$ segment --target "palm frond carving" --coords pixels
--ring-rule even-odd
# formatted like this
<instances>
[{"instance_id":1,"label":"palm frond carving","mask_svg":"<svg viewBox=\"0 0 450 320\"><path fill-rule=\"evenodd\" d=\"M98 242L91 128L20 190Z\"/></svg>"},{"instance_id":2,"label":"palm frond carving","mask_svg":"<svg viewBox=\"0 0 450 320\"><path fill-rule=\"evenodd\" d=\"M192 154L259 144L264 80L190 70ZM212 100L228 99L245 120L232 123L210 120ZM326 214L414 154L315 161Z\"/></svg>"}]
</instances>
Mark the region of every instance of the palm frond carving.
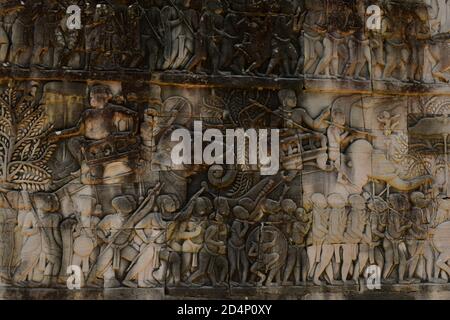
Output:
<instances>
[{"instance_id":1,"label":"palm frond carving","mask_svg":"<svg viewBox=\"0 0 450 320\"><path fill-rule=\"evenodd\" d=\"M0 185L6 185L9 189L33 191L45 191L49 186L51 182L51 172L48 163L56 149L56 145L51 145L48 141L48 137L52 129L47 120L48 120L43 106L29 96L20 95L18 91L11 87L4 90L0 95Z\"/></svg>"}]
</instances>

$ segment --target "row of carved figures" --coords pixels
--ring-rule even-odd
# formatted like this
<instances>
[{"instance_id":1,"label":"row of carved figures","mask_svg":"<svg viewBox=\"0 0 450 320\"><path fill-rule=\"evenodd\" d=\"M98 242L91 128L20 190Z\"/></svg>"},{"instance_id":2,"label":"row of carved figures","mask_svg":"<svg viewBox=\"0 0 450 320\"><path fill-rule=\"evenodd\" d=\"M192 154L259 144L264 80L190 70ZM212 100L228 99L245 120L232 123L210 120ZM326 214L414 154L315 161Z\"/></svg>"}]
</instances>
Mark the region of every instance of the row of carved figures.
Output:
<instances>
[{"instance_id":1,"label":"row of carved figures","mask_svg":"<svg viewBox=\"0 0 450 320\"><path fill-rule=\"evenodd\" d=\"M59 212L59 200L56 195L43 193L12 193L0 195L0 235L1 279L4 284L30 287L37 286L51 287L66 284L68 266L77 266L82 269L82 286L129 287L189 286L280 286L305 285L311 281L313 285L332 285L356 283L362 279L368 266L380 266L383 283L447 282L450 272L447 261L450 257L450 248L447 235L449 230L449 201L442 199L435 201L423 193L415 192L408 194L393 193L384 198L353 194L347 199L338 194L315 194L305 200L304 208L288 197L274 200L266 197L256 204L246 197L233 205L225 198L219 197L212 199L199 192L182 208L176 197L160 193L158 184L138 207L134 197L125 195L114 198L111 203L116 213L102 216L102 209L93 196L78 196L73 198L75 213L65 219Z\"/></svg>"},{"instance_id":2,"label":"row of carved figures","mask_svg":"<svg viewBox=\"0 0 450 320\"><path fill-rule=\"evenodd\" d=\"M367 4L363 1L300 1L286 0L272 12L261 14L251 11L237 1L227 1L211 0L199 5L187 0L173 1L149 1L142 5L138 2L125 6L112 6L107 2L92 2L82 5L82 29L69 30L64 6L40 1L18 6L16 10L3 11L0 15L0 62L5 66L35 67L46 69L90 69L111 70L119 68L159 71L173 70L201 73L227 75L294 76L333 77L363 80L374 79L412 81L430 83L448 80L448 30L444 29L449 19L447 12L449 4L433 1L428 6L390 3L380 4L384 13L380 30L367 30L365 25ZM265 4L270 8L273 1L265 0L253 5L256 10Z\"/></svg>"}]
</instances>

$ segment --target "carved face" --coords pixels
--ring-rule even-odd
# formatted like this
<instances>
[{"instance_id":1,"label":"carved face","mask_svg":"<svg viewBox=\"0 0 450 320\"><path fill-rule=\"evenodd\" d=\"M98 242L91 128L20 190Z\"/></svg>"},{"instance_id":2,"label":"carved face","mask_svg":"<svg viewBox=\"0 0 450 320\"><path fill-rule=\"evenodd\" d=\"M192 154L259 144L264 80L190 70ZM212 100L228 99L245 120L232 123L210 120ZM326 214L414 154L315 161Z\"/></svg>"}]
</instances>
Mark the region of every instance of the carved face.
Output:
<instances>
[{"instance_id":1,"label":"carved face","mask_svg":"<svg viewBox=\"0 0 450 320\"><path fill-rule=\"evenodd\" d=\"M292 90L281 90L279 94L280 99L284 107L291 109L297 107L297 98L296 93Z\"/></svg>"},{"instance_id":2,"label":"carved face","mask_svg":"<svg viewBox=\"0 0 450 320\"><path fill-rule=\"evenodd\" d=\"M98 95L92 94L90 96L90 103L91 107L96 108L100 108L104 106L105 106L105 101L103 99L99 99Z\"/></svg>"},{"instance_id":3,"label":"carved face","mask_svg":"<svg viewBox=\"0 0 450 320\"><path fill-rule=\"evenodd\" d=\"M291 215L294 214L297 209L297 205L296 204L293 200L289 199L286 199L282 201L281 205L284 212Z\"/></svg>"},{"instance_id":4,"label":"carved face","mask_svg":"<svg viewBox=\"0 0 450 320\"><path fill-rule=\"evenodd\" d=\"M332 209L343 209L345 206L346 202L344 198L341 195L337 194L331 194L328 198L328 203Z\"/></svg>"},{"instance_id":5,"label":"carved face","mask_svg":"<svg viewBox=\"0 0 450 320\"><path fill-rule=\"evenodd\" d=\"M341 125L345 125L346 120L345 116L343 112L339 110L337 110L333 112L333 122L336 124Z\"/></svg>"},{"instance_id":6,"label":"carved face","mask_svg":"<svg viewBox=\"0 0 450 320\"><path fill-rule=\"evenodd\" d=\"M44 212L48 213L57 211L59 207L59 202L55 195L51 194L38 193L34 195L34 199L35 208L38 208Z\"/></svg>"},{"instance_id":7,"label":"carved face","mask_svg":"<svg viewBox=\"0 0 450 320\"><path fill-rule=\"evenodd\" d=\"M314 208L323 209L325 209L327 206L327 201L324 195L322 194L317 194L319 193L312 195L311 200L313 202Z\"/></svg>"},{"instance_id":8,"label":"carved face","mask_svg":"<svg viewBox=\"0 0 450 320\"><path fill-rule=\"evenodd\" d=\"M124 215L128 215L132 213L134 211L136 203L132 196L122 196L115 198L112 202L112 206L116 211L118 213Z\"/></svg>"}]
</instances>

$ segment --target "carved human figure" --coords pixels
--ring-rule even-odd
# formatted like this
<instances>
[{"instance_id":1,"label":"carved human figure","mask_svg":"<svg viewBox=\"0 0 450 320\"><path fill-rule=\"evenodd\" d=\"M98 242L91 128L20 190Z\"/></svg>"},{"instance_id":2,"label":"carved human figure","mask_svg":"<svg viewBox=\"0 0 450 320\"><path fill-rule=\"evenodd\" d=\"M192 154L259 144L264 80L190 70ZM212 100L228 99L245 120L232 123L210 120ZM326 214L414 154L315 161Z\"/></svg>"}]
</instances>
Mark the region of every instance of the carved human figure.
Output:
<instances>
[{"instance_id":1,"label":"carved human figure","mask_svg":"<svg viewBox=\"0 0 450 320\"><path fill-rule=\"evenodd\" d=\"M170 114L162 115L160 110L162 106L161 101L152 100L151 103L152 106L147 109L144 114L144 120L140 128L140 136L142 140L142 144L141 148L143 149L142 155L145 160L150 161L152 160L154 154L157 150L157 146L159 138L169 129L171 128L175 121L177 117L182 106L179 104L171 110Z\"/></svg>"},{"instance_id":2,"label":"carved human figure","mask_svg":"<svg viewBox=\"0 0 450 320\"><path fill-rule=\"evenodd\" d=\"M205 231L204 244L199 253L199 269L191 275L186 283L197 283L198 279L207 277L212 285L215 286L223 285L227 279L228 273L227 248L228 227L224 221L225 217L229 216L229 208L227 203L216 199L214 204L217 211L210 216L209 224ZM199 284L203 285L207 283L204 278Z\"/></svg>"},{"instance_id":3,"label":"carved human figure","mask_svg":"<svg viewBox=\"0 0 450 320\"><path fill-rule=\"evenodd\" d=\"M403 284L407 265L407 249L404 240L405 233L412 227L412 222L405 219L405 214L409 207L409 201L404 195L395 193L389 196L389 205L390 207L387 220L387 227L383 244L385 255L385 262L383 270L383 279L389 283L389 278L393 272L395 267L398 267L398 281Z\"/></svg>"},{"instance_id":4,"label":"carved human figure","mask_svg":"<svg viewBox=\"0 0 450 320\"><path fill-rule=\"evenodd\" d=\"M319 264L315 272L313 282L317 285L321 285L321 281L319 279L325 270L329 280L330 284L334 285L342 283L335 278L333 270L340 270L342 261L341 252L342 245L345 241L344 234L347 224L346 200L340 194L332 194L328 196L327 201L330 208L328 233L326 238L322 247L322 253ZM335 268L333 268L332 260L334 255L335 261Z\"/></svg>"},{"instance_id":5,"label":"carved human figure","mask_svg":"<svg viewBox=\"0 0 450 320\"><path fill-rule=\"evenodd\" d=\"M7 26L5 21L5 17L4 15L0 15L0 62L3 66L7 66L8 58L8 54L10 46L10 39L7 30Z\"/></svg>"},{"instance_id":6,"label":"carved human figure","mask_svg":"<svg viewBox=\"0 0 450 320\"><path fill-rule=\"evenodd\" d=\"M408 67L409 74L408 76L411 81L421 82L424 77L425 54L426 54L425 48L428 44L430 36L430 32L428 20L428 13L426 7L418 7L416 10L409 13L409 23L406 27L406 34L405 34L411 53L409 68Z\"/></svg>"},{"instance_id":7,"label":"carved human figure","mask_svg":"<svg viewBox=\"0 0 450 320\"><path fill-rule=\"evenodd\" d=\"M91 108L85 111L82 115L76 127L57 132L49 138L50 142L55 142L75 137L67 143L72 154L79 162L82 168L82 174L86 180L92 183L97 183L113 177L109 174L120 174L125 175L131 173L131 169L128 165L128 161L124 161L127 157L129 153L133 151L137 144L138 118L137 113L124 107L111 104L112 92L108 86L98 85L91 88L90 95L90 100ZM114 172L108 172L108 165L114 166ZM117 162L122 162L119 167Z\"/></svg>"},{"instance_id":8,"label":"carved human figure","mask_svg":"<svg viewBox=\"0 0 450 320\"><path fill-rule=\"evenodd\" d=\"M343 249L342 280L347 283L350 270L353 269L353 281L357 282L360 276L363 272L369 258L369 246L373 243L370 234L371 230L368 221L368 216L366 210L366 200L360 195L350 195L349 200L351 208L348 218L346 231L344 235L345 241ZM355 265L351 268L354 261Z\"/></svg>"},{"instance_id":9,"label":"carved human figure","mask_svg":"<svg viewBox=\"0 0 450 320\"><path fill-rule=\"evenodd\" d=\"M220 59L220 66L222 70L227 70L231 65L235 56L235 46L239 39L239 33L246 22L246 18L240 16L234 12L230 12L225 16L224 23L223 36L220 51L221 52Z\"/></svg>"},{"instance_id":10,"label":"carved human figure","mask_svg":"<svg viewBox=\"0 0 450 320\"><path fill-rule=\"evenodd\" d=\"M391 136L394 130L396 130L400 123L398 120L399 119L401 115L400 114L396 115L391 115L390 111L384 111L378 115L377 119L381 124L383 128L384 132L384 135L387 137Z\"/></svg>"},{"instance_id":11,"label":"carved human figure","mask_svg":"<svg viewBox=\"0 0 450 320\"><path fill-rule=\"evenodd\" d=\"M323 40L323 54L314 73L316 77L322 75L329 78L330 76L337 77L341 75L344 58L341 47L346 45L345 44L347 37L355 32L351 24L353 15L351 10L344 1L336 1L336 3L333 2L331 12L329 16L328 30Z\"/></svg>"},{"instance_id":12,"label":"carved human figure","mask_svg":"<svg viewBox=\"0 0 450 320\"><path fill-rule=\"evenodd\" d=\"M298 53L291 41L293 37L292 33L293 29L292 23L293 23L292 19L288 20L286 16L281 15L275 18L273 22L272 48L272 52L268 67L266 71L266 75L273 75L274 71L278 68L282 76L290 76L295 70L298 60Z\"/></svg>"},{"instance_id":13,"label":"carved human figure","mask_svg":"<svg viewBox=\"0 0 450 320\"><path fill-rule=\"evenodd\" d=\"M250 269L252 276L255 280L256 286L276 286L280 285L280 279L277 279L275 283L273 281L275 277L280 278L280 271L280 267L276 267L280 264L280 253L277 249L277 244L279 240L279 233L273 229L265 229L263 225L258 231L257 229L256 237L251 242L248 255L255 260Z\"/></svg>"},{"instance_id":14,"label":"carved human figure","mask_svg":"<svg viewBox=\"0 0 450 320\"><path fill-rule=\"evenodd\" d=\"M55 26L54 35L55 38L54 43L54 47L53 68L56 69L63 68L70 69L72 66L77 67L81 67L81 57L79 53L79 48L81 37L81 31L76 29L68 29L67 24L67 20L69 17L68 13L66 16L61 19L60 23ZM73 61L77 56L78 58L76 62Z\"/></svg>"},{"instance_id":15,"label":"carved human figure","mask_svg":"<svg viewBox=\"0 0 450 320\"><path fill-rule=\"evenodd\" d=\"M223 10L221 3L218 1L211 0L206 3L206 7L199 21L199 28L196 34L196 42L194 54L187 66L187 70L194 71L203 64L209 62L212 74L219 74L220 60L220 52L222 35L224 35L223 27L224 20L222 16Z\"/></svg>"},{"instance_id":16,"label":"carved human figure","mask_svg":"<svg viewBox=\"0 0 450 320\"><path fill-rule=\"evenodd\" d=\"M345 115L342 111L338 110L334 110L332 113L332 123L327 130L328 146L328 156L331 163L333 167L337 170L338 174L338 182L343 182L346 178L341 167L342 152L343 147L347 141L350 133L345 129L346 121Z\"/></svg>"},{"instance_id":17,"label":"carved human figure","mask_svg":"<svg viewBox=\"0 0 450 320\"><path fill-rule=\"evenodd\" d=\"M322 150L327 150L327 138L323 133L329 126L327 119L330 117L330 108L324 109L319 116L314 119L309 115L308 111L303 108L297 106L298 101L297 96L294 90L286 89L279 91L279 99L282 104L277 112L275 112L275 115L283 120L283 128L288 128L292 133L300 135L302 139L321 142L320 143ZM319 167L325 169L328 157L324 152L322 155L318 156L316 160Z\"/></svg>"},{"instance_id":18,"label":"carved human figure","mask_svg":"<svg viewBox=\"0 0 450 320\"><path fill-rule=\"evenodd\" d=\"M170 69L175 70L185 67L194 54L195 50L195 33L198 28L199 20L197 12L189 7L191 0L178 0L172 5L166 5L161 11L161 17L163 22L164 34L164 53L163 57L162 70L166 70Z\"/></svg>"},{"instance_id":19,"label":"carved human figure","mask_svg":"<svg viewBox=\"0 0 450 320\"><path fill-rule=\"evenodd\" d=\"M33 8L34 13L33 22L34 26L33 49L33 55L31 59L32 65L39 68L52 68L54 65L53 60L56 41L56 30L58 26L57 9L53 6L39 1Z\"/></svg>"},{"instance_id":20,"label":"carved human figure","mask_svg":"<svg viewBox=\"0 0 450 320\"><path fill-rule=\"evenodd\" d=\"M199 269L190 276L188 280L189 284L197 280L202 277L207 276L213 286L219 286L224 285L228 275L228 262L226 258L227 252L227 247L226 247L228 232L228 228L223 220L223 216L217 212L210 217L210 223L205 232L205 240L203 247L200 251L199 256Z\"/></svg>"},{"instance_id":21,"label":"carved human figure","mask_svg":"<svg viewBox=\"0 0 450 320\"><path fill-rule=\"evenodd\" d=\"M135 229L137 236L141 241L139 253L128 268L126 277L123 282L124 285L130 287L139 287L143 288L150 287L155 287L159 285L161 280L165 280L168 262L171 262L171 255L169 252L165 258L161 252L167 251L167 238L168 224L170 223L172 214L176 211L176 204L170 196L164 195L157 198L157 207L153 208L155 202L153 197L143 210L150 212L141 221L136 224ZM155 272L162 268L162 279L159 280ZM166 261L162 261L164 258Z\"/></svg>"},{"instance_id":22,"label":"carved human figure","mask_svg":"<svg viewBox=\"0 0 450 320\"><path fill-rule=\"evenodd\" d=\"M382 26L386 53L386 62L383 75L383 79L388 81L391 80L395 80L394 72L398 69L398 79L404 81L408 80L407 64L408 64L410 57L410 52L404 40L406 23L400 19L394 19L395 15L400 13L398 8L392 5L388 5L388 10L389 14L384 21L385 22Z\"/></svg>"},{"instance_id":23,"label":"carved human figure","mask_svg":"<svg viewBox=\"0 0 450 320\"><path fill-rule=\"evenodd\" d=\"M57 212L59 208L59 200L54 194L36 193L31 200L25 193L26 202L34 201L30 206L31 210L23 217L23 222L21 231L23 236L23 240L20 258L20 264L14 274L14 280L16 284L21 285L27 284L31 285L39 283L47 287L54 281L60 270L62 251L62 242L59 227L61 216Z\"/></svg>"},{"instance_id":24,"label":"carved human figure","mask_svg":"<svg viewBox=\"0 0 450 320\"><path fill-rule=\"evenodd\" d=\"M383 249L382 245L385 234L387 222L388 205L382 198L376 197L370 201L369 200L368 209L370 210L369 221L371 230L371 242L369 246L369 261L370 265L378 265L381 269L384 265Z\"/></svg>"},{"instance_id":25,"label":"carved human figure","mask_svg":"<svg viewBox=\"0 0 450 320\"><path fill-rule=\"evenodd\" d=\"M110 288L119 287L120 283L118 279L125 269L126 265L124 265L122 260L129 262L133 261L138 251L129 246L133 236L132 229L127 230L123 230L123 228L130 217L131 213L133 213L136 207L136 202L132 196L120 196L112 199L112 206L116 212L103 218L98 225L98 236L103 242L99 256L95 268L95 278L103 278L103 284L104 288Z\"/></svg>"},{"instance_id":26,"label":"carved human figure","mask_svg":"<svg viewBox=\"0 0 450 320\"><path fill-rule=\"evenodd\" d=\"M193 202L194 204L192 215L189 220L181 222L180 224L178 237L183 240L181 249L182 255L182 268L181 272L183 281L185 281L198 269L199 263L199 253L204 243L204 237L207 226L208 226L207 219L212 212L213 206L210 200L206 197L200 197Z\"/></svg>"},{"instance_id":27,"label":"carved human figure","mask_svg":"<svg viewBox=\"0 0 450 320\"><path fill-rule=\"evenodd\" d=\"M312 245L307 248L308 259L309 263L309 270L308 277L311 278L314 276L317 264L319 264L321 260L322 248L328 233L330 209L328 208L328 204L327 200L323 194L316 193L311 196L312 208L312 224L311 235Z\"/></svg>"},{"instance_id":28,"label":"carved human figure","mask_svg":"<svg viewBox=\"0 0 450 320\"><path fill-rule=\"evenodd\" d=\"M33 41L30 36L30 30L32 25L31 16L29 13L30 8L26 10L21 10L17 15L12 25L11 34L10 63L20 67L28 67L30 62L32 51Z\"/></svg>"},{"instance_id":29,"label":"carved human figure","mask_svg":"<svg viewBox=\"0 0 450 320\"><path fill-rule=\"evenodd\" d=\"M347 64L344 70L344 75L357 80L365 80L368 78L361 73L366 71L369 79L371 79L372 72L372 68L371 64L372 60L371 50L369 37L365 32L364 22L359 20L359 19L354 19L356 23L353 27L357 30L348 38L348 43L349 55ZM366 7L364 1L357 2L357 11L360 18L365 16ZM355 17L355 14L351 15Z\"/></svg>"},{"instance_id":30,"label":"carved human figure","mask_svg":"<svg viewBox=\"0 0 450 320\"><path fill-rule=\"evenodd\" d=\"M310 232L312 219L311 215L303 208L298 208L294 201L286 198L281 204L284 212L290 215L294 218L292 222L284 222L290 225L287 233L288 237L289 245L287 262L284 270L283 281L283 285L289 285L293 284L289 280L292 274L294 275L295 285L305 284L307 279L307 260L308 260L306 248L306 238Z\"/></svg>"},{"instance_id":31,"label":"carved human figure","mask_svg":"<svg viewBox=\"0 0 450 320\"><path fill-rule=\"evenodd\" d=\"M80 267L85 277L86 277L96 259L97 251L96 253L97 243L97 226L101 220L93 214L99 213L97 211L98 207L96 198L88 196L81 197L76 201L76 205L79 216L79 220L78 220L73 233L73 255L71 264Z\"/></svg>"},{"instance_id":32,"label":"carved human figure","mask_svg":"<svg viewBox=\"0 0 450 320\"><path fill-rule=\"evenodd\" d=\"M410 197L411 198L412 208L408 216L413 224L406 235L406 243L410 258L408 262L408 280L412 282L416 275L419 279L415 281L425 280L432 281L434 277L434 253L431 242L429 240L429 212L427 212L430 202L422 192L413 192ZM425 262L425 274L421 275L417 274L418 264L424 262Z\"/></svg>"},{"instance_id":33,"label":"carved human figure","mask_svg":"<svg viewBox=\"0 0 450 320\"><path fill-rule=\"evenodd\" d=\"M255 75L263 75L260 69L267 60L270 59L271 50L269 32L268 33L270 24L269 21L270 17L266 16L265 18L253 18L248 20L246 24L241 28L244 35L240 42L234 46L236 53L233 65L231 67L235 74L242 75L240 74Z\"/></svg>"},{"instance_id":34,"label":"carved human figure","mask_svg":"<svg viewBox=\"0 0 450 320\"><path fill-rule=\"evenodd\" d=\"M326 18L324 1L311 1L307 0L305 3L307 9L307 13L305 18L303 35L304 43L304 74L313 74L316 69L318 63L324 53L323 42L324 36L326 32Z\"/></svg>"},{"instance_id":35,"label":"carved human figure","mask_svg":"<svg viewBox=\"0 0 450 320\"><path fill-rule=\"evenodd\" d=\"M0 267L0 285L4 283L10 282L10 270L14 269L14 251L16 243L15 242L15 228L17 224L18 214L17 206L14 206L8 198L8 194L12 196L13 192L7 193L0 192ZM18 193L14 193L14 195L18 195Z\"/></svg>"},{"instance_id":36,"label":"carved human figure","mask_svg":"<svg viewBox=\"0 0 450 320\"><path fill-rule=\"evenodd\" d=\"M230 230L230 238L228 241L228 260L230 264L229 274L230 280L232 284L236 285L240 284L242 286L246 285L249 269L249 262L246 253L245 249L246 243L246 236L248 232L250 226L247 222L243 221L235 220L232 224ZM236 272L238 276L239 282L233 281Z\"/></svg>"},{"instance_id":37,"label":"carved human figure","mask_svg":"<svg viewBox=\"0 0 450 320\"><path fill-rule=\"evenodd\" d=\"M160 62L162 54L164 44L162 35L164 34L163 24L161 14L161 10L156 6L152 6L145 10L142 15L140 24L141 28L141 44L143 48L143 53L147 60L148 66L150 72L156 70L160 67Z\"/></svg>"}]
</instances>

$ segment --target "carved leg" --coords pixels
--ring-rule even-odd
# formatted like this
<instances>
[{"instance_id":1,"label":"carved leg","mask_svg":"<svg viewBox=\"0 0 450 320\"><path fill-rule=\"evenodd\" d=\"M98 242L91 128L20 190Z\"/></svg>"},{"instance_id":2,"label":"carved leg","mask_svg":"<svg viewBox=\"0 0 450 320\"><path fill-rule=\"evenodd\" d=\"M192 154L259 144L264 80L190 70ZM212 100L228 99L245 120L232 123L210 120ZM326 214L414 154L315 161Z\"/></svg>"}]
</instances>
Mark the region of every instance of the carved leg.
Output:
<instances>
[{"instance_id":1,"label":"carved leg","mask_svg":"<svg viewBox=\"0 0 450 320\"><path fill-rule=\"evenodd\" d=\"M319 279L322 274L331 262L334 252L334 246L332 245L323 245L322 247L322 251L321 260L318 266L314 275L314 279L313 280L314 284L318 285L322 285L321 281Z\"/></svg>"}]
</instances>

